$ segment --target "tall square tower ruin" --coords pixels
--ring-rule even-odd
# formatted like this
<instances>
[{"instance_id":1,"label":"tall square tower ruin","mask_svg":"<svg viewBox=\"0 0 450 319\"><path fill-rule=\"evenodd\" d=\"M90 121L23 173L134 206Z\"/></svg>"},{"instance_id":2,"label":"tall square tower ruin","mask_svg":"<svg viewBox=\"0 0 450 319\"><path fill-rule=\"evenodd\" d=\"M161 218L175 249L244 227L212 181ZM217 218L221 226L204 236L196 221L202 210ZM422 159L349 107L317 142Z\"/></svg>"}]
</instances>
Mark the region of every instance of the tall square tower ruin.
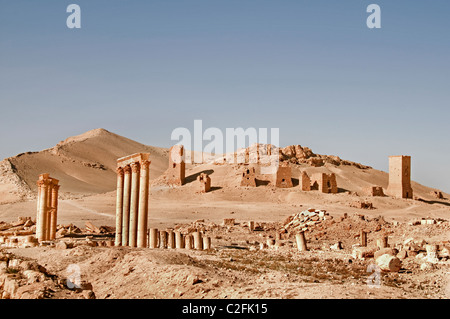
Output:
<instances>
[{"instance_id":1,"label":"tall square tower ruin","mask_svg":"<svg viewBox=\"0 0 450 319\"><path fill-rule=\"evenodd\" d=\"M244 186L256 187L256 172L254 167L252 167L246 166L243 171L242 173L241 184L239 185Z\"/></svg>"},{"instance_id":2,"label":"tall square tower ruin","mask_svg":"<svg viewBox=\"0 0 450 319\"><path fill-rule=\"evenodd\" d=\"M168 184L175 185L180 185L178 186L184 185L185 181L185 173L184 150L184 145L175 145L170 148L169 153L169 167L167 171L167 180Z\"/></svg>"},{"instance_id":3,"label":"tall square tower ruin","mask_svg":"<svg viewBox=\"0 0 450 319\"><path fill-rule=\"evenodd\" d=\"M275 177L275 183L276 187L283 188L288 188L293 187L293 185L291 175L291 167L287 164L288 165L279 166Z\"/></svg>"},{"instance_id":4,"label":"tall square tower ruin","mask_svg":"<svg viewBox=\"0 0 450 319\"><path fill-rule=\"evenodd\" d=\"M389 184L387 190L387 194L395 197L404 198L413 198L413 191L411 185L411 156L389 156Z\"/></svg>"}]
</instances>

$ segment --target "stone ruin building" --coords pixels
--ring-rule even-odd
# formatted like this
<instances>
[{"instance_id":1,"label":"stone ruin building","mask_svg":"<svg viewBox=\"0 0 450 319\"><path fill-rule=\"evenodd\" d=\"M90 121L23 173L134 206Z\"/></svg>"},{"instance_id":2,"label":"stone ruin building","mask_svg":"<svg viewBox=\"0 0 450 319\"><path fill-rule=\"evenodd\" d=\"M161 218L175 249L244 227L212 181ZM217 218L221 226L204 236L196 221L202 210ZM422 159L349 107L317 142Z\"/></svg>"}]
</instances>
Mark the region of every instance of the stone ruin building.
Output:
<instances>
[{"instance_id":1,"label":"stone ruin building","mask_svg":"<svg viewBox=\"0 0 450 319\"><path fill-rule=\"evenodd\" d=\"M36 227L36 237L39 242L56 239L57 218L58 200L59 180L50 177L48 173L40 175L37 182L38 188L37 208Z\"/></svg>"},{"instance_id":2,"label":"stone ruin building","mask_svg":"<svg viewBox=\"0 0 450 319\"><path fill-rule=\"evenodd\" d=\"M147 247L148 200L149 198L149 153L138 153L117 159L117 188L116 211L116 231L115 246Z\"/></svg>"},{"instance_id":3,"label":"stone ruin building","mask_svg":"<svg viewBox=\"0 0 450 319\"><path fill-rule=\"evenodd\" d=\"M388 195L400 198L413 199L413 191L411 185L411 156L389 156L389 184L387 190Z\"/></svg>"},{"instance_id":4,"label":"stone ruin building","mask_svg":"<svg viewBox=\"0 0 450 319\"><path fill-rule=\"evenodd\" d=\"M242 173L241 184L239 185L244 186L256 187L256 172L254 167L246 166L248 167L245 167Z\"/></svg>"},{"instance_id":5,"label":"stone ruin building","mask_svg":"<svg viewBox=\"0 0 450 319\"><path fill-rule=\"evenodd\" d=\"M382 197L385 196L383 189L381 186L369 186L364 189L364 193L368 195L369 196L378 196Z\"/></svg>"},{"instance_id":6,"label":"stone ruin building","mask_svg":"<svg viewBox=\"0 0 450 319\"><path fill-rule=\"evenodd\" d=\"M175 185L180 185L178 186L184 185L185 179L185 173L184 150L184 145L175 145L170 148L169 153L169 167L167 173L167 180L168 184Z\"/></svg>"},{"instance_id":7,"label":"stone ruin building","mask_svg":"<svg viewBox=\"0 0 450 319\"><path fill-rule=\"evenodd\" d=\"M205 193L210 191L211 187L211 179L208 174L204 173L201 173L197 178L198 183L199 181L199 186L198 188L200 193Z\"/></svg>"},{"instance_id":8,"label":"stone ruin building","mask_svg":"<svg viewBox=\"0 0 450 319\"><path fill-rule=\"evenodd\" d=\"M311 183L312 181L311 188L313 190L318 190L322 192L323 193L337 193L338 191L337 183L336 181L336 177L334 173L329 174L323 173L316 173L311 176Z\"/></svg>"},{"instance_id":9,"label":"stone ruin building","mask_svg":"<svg viewBox=\"0 0 450 319\"><path fill-rule=\"evenodd\" d=\"M300 176L299 181L299 187L300 187L302 191L310 191L311 189L311 180L307 173L304 171L303 171Z\"/></svg>"},{"instance_id":10,"label":"stone ruin building","mask_svg":"<svg viewBox=\"0 0 450 319\"><path fill-rule=\"evenodd\" d=\"M275 183L276 187L284 188L288 188L293 187L293 185L291 175L291 167L288 165L282 166L280 165L276 173L276 179Z\"/></svg>"}]
</instances>

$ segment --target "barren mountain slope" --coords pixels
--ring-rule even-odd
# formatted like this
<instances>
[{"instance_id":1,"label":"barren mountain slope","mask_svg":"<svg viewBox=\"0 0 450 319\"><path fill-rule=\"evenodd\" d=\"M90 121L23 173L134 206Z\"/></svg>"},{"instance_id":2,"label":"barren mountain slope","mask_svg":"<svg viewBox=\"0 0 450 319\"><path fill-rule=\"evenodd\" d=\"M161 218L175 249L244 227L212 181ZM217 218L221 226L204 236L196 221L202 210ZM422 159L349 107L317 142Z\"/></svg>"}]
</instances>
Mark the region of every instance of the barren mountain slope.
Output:
<instances>
[{"instance_id":1,"label":"barren mountain slope","mask_svg":"<svg viewBox=\"0 0 450 319\"><path fill-rule=\"evenodd\" d=\"M23 153L4 160L1 167L3 171L0 182L0 192L5 193L12 191L17 192L16 196L3 197L5 202L17 200L22 198L31 191L36 192L36 184L39 174L48 173L53 177L60 180L61 188L61 194L87 194L108 192L115 189L116 181L116 160L120 157L139 152L147 152L151 153L152 169L150 176L151 180L161 174L167 166L167 150L157 147L147 146L102 129L96 129L60 142L55 147L38 152Z\"/></svg>"}]
</instances>

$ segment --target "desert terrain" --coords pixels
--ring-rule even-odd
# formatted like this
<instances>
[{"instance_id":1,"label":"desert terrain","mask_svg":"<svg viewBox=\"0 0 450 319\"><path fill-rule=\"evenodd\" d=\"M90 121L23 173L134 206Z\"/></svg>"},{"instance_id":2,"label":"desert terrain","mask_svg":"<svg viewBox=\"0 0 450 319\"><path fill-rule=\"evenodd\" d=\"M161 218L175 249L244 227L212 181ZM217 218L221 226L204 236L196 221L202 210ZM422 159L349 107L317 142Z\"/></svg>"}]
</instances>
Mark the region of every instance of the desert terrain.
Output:
<instances>
[{"instance_id":1,"label":"desert terrain","mask_svg":"<svg viewBox=\"0 0 450 319\"><path fill-rule=\"evenodd\" d=\"M0 291L3 298L216 298L444 298L450 297L449 240L450 195L443 192L441 198L436 197L434 188L413 182L414 199L401 199L388 196L371 196L366 193L367 186L377 185L387 189L388 173L330 155L317 155L308 148L297 145L283 148L280 159L292 167L293 188L275 188L273 177L257 173L258 187L240 187L243 164L204 163L186 165L186 180L183 186L166 185L164 177L168 164L168 149L144 145L103 129L96 129L60 142L55 147L38 152L23 153L0 162L0 235L3 239L0 248ZM150 152L150 186L148 227L177 230L185 232L200 231L211 238L212 250L130 248L110 246L114 237L116 194L116 159L137 152ZM32 223L36 220L37 194L36 180L41 173L48 173L60 181L58 209L59 236L55 242L26 248L6 240L19 235L21 230L33 231ZM361 230L367 231L367 247L376 252L377 238L387 235L392 255L400 255L401 269L395 272L382 271L379 275L380 283L375 287L367 283L375 274L371 267L374 263L373 255L360 256L356 254ZM309 174L318 172L335 173L339 190L337 194L327 194L316 191L300 191L298 178L303 170ZM287 225L307 210L326 213L326 217L310 216L314 222L305 233L309 251L298 251L295 236L296 230ZM202 194L197 191L197 175L207 173L211 178L211 191ZM70 289L66 283L75 264L80 271L82 286L78 289ZM426 245L438 244L438 260L427 259ZM321 158L323 165L316 167L311 165L311 158ZM361 202L370 202L372 209L356 207ZM24 228L26 217L31 217L30 228ZM254 221L256 228L249 230L248 221ZM224 219L235 219L233 224L224 224ZM14 227L21 227L20 232L14 232Z\"/></svg>"}]
</instances>

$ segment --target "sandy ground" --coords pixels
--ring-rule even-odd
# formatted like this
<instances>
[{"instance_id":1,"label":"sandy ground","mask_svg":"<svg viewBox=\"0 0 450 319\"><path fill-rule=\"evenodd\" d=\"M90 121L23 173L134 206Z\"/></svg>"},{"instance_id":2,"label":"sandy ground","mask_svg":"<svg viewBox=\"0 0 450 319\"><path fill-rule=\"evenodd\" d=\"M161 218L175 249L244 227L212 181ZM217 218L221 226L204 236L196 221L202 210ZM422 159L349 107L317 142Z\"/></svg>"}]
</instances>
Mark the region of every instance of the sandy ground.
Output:
<instances>
[{"instance_id":1,"label":"sandy ground","mask_svg":"<svg viewBox=\"0 0 450 319\"><path fill-rule=\"evenodd\" d=\"M163 178L167 162L167 150L143 145L100 129L67 139L51 149L35 153L26 153L2 162L0 184L0 221L13 222L19 217L30 216L34 221L36 214L35 182L38 175L44 171L61 180L61 194L58 207L58 225L72 224L84 229L87 220L98 226L115 226L115 158L146 150L152 154L149 212L149 228L191 230L201 226L205 236L211 236L213 249L209 251L162 249L141 249L125 247L90 247L85 238L61 238L56 242L67 241L74 248L58 249L50 246L29 248L1 248L4 262L16 258L32 260L45 268L45 287L35 288L41 298L78 298L93 297L85 291L93 292L96 298L388 298L448 298L450 294L449 261L445 257L435 264L426 263L422 256L402 259L402 270L397 273L380 273L381 284L376 287L366 284L374 272L369 270L375 259L358 260L352 256L352 245L359 243L357 235L366 225L361 223L357 214L364 214L367 220L380 223L380 228L369 230L369 246L375 247L376 238L381 234L388 235L392 247L401 246L407 239L448 247L449 237L450 195L444 193L442 199L436 199L431 193L434 189L413 182L415 199L398 199L390 197L373 197L364 195L364 188L373 184L387 188L388 174L371 168L362 168L357 165L335 165L328 163L321 167L313 167L303 162L291 164L294 188L281 189L274 187L270 176L258 175L261 185L255 188L240 186L240 175L244 167L237 164L226 165L218 164L187 165L185 185L176 187L165 185ZM326 210L336 223L327 225L325 229L307 232L308 252L298 252L292 233L281 241L282 247L260 250L259 245L274 237L286 218L309 208ZM317 191L302 192L297 184L300 171L336 173L339 194L323 194ZM88 284L84 292L69 290L65 282L70 264L79 267L82 280ZM197 192L197 176L202 172L208 173L212 180L212 190L204 194ZM410 226L409 222L427 217L440 220L437 224ZM356 201L369 201L375 209L358 209L350 206ZM13 276L26 287L22 271L9 271L6 265L6 276ZM265 226L251 233L245 225L249 220ZM230 227L220 226L225 218L234 218L237 225ZM340 241L344 249L337 251L330 250L330 246ZM350 216L341 221L343 214Z\"/></svg>"}]
</instances>

